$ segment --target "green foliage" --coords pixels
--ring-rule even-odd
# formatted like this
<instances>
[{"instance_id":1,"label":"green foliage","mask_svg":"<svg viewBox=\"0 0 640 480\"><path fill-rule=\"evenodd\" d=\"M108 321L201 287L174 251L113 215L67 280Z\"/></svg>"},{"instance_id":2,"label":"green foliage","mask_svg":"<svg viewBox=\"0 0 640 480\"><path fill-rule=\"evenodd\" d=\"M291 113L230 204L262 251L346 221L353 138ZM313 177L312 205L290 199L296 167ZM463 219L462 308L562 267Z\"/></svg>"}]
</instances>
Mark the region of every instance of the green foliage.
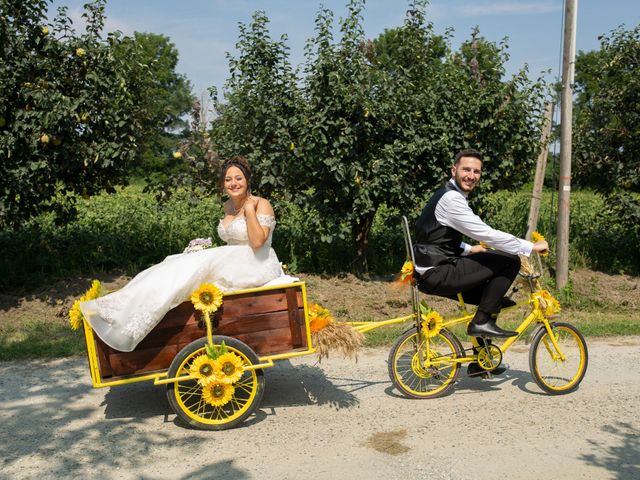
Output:
<instances>
[{"instance_id":1,"label":"green foliage","mask_svg":"<svg viewBox=\"0 0 640 480\"><path fill-rule=\"evenodd\" d=\"M577 184L593 188L607 195L607 213L611 216L617 216L624 225L624 230L633 230L636 238L640 232L640 201L631 192L640 193L640 117L638 113L640 106L640 24L633 29L625 30L621 27L601 37L601 50L578 54L576 62L576 83L577 97L575 102L573 171Z\"/></svg>"},{"instance_id":2,"label":"green foliage","mask_svg":"<svg viewBox=\"0 0 640 480\"><path fill-rule=\"evenodd\" d=\"M0 361L17 360L32 358L56 358L82 354L86 349L84 337L77 332L70 329L68 325L44 320L34 320L16 325L0 325Z\"/></svg>"},{"instance_id":3,"label":"green foliage","mask_svg":"<svg viewBox=\"0 0 640 480\"><path fill-rule=\"evenodd\" d=\"M580 265L607 272L636 274L640 273L640 236L638 232L638 224L630 225L622 221L616 208L608 204L607 198L587 191L574 191L571 195L571 206L569 235L570 243L569 255L572 265ZM516 193L503 191L485 195L481 215L486 222L493 227L523 237L526 233L530 199L530 192L522 191ZM553 192L544 192L541 203L538 231L549 241L551 252L549 264L555 264L553 257L556 245L556 212L553 202L558 200ZM636 194L630 201L639 202L640 196ZM624 209L624 204L619 206Z\"/></svg>"},{"instance_id":4,"label":"green foliage","mask_svg":"<svg viewBox=\"0 0 640 480\"><path fill-rule=\"evenodd\" d=\"M606 193L618 190L640 192L640 117L638 113L640 102L640 25L630 30L625 30L621 27L601 37L601 50L578 54L576 62L576 86L577 96L575 104L574 155L575 177L578 182Z\"/></svg>"},{"instance_id":5,"label":"green foliage","mask_svg":"<svg viewBox=\"0 0 640 480\"><path fill-rule=\"evenodd\" d=\"M225 104L218 101L217 92L213 91L214 107L219 116L213 125L214 144L220 156L246 155L251 164L253 172L252 187L261 194L268 196L276 189L285 190L286 168L296 149L295 141L298 130L298 111L300 104L295 75L289 62L289 50L285 42L286 36L277 41L271 40L268 30L268 19L263 11L259 11L254 14L249 26L240 23L240 37L236 46L238 58L229 55L230 77L226 83L224 92Z\"/></svg>"},{"instance_id":6,"label":"green foliage","mask_svg":"<svg viewBox=\"0 0 640 480\"><path fill-rule=\"evenodd\" d=\"M43 214L16 230L0 232L0 288L13 288L28 284L34 284L63 275L80 272L89 274L98 270L125 269L133 273L162 260L165 256L181 252L191 239L199 237L212 237L215 244L221 244L215 233L216 222L223 215L220 201L216 196L199 197L187 190L179 190L166 201L159 204L153 195L141 191L143 187L127 187L112 195L102 194L87 200L79 200L77 220L63 226L55 225L52 214ZM571 263L613 273L623 272L637 274L640 263L640 238L627 230L603 209L603 197L587 192L573 192L570 238ZM294 272L335 274L352 270L357 258L347 239L324 243L313 228L319 214L290 201L274 198L277 220L273 246L280 260ZM402 212L383 203L378 210L372 224L368 259L371 273L381 275L398 274L405 257L404 246L399 219L401 212L414 220L420 210ZM491 226L520 235L525 234L530 193L523 191L516 193L501 191L486 196L482 215ZM554 265L553 252L555 248L555 213L552 207L552 193L544 192L538 230L551 242L552 252L548 264Z\"/></svg>"},{"instance_id":7,"label":"green foliage","mask_svg":"<svg viewBox=\"0 0 640 480\"><path fill-rule=\"evenodd\" d=\"M128 166L136 156L145 113L141 100L145 84L145 69L134 60L137 55L136 46L116 33L109 34L105 40L101 35L104 22L105 0L98 0L85 6L86 33L79 35L73 30L65 6L59 9L52 25L47 25L47 0L3 0L0 4L0 82L2 89L0 96L0 226L15 226L42 211L55 211L60 219L68 218L74 211L75 194L90 195L102 189L112 190L114 185L124 181Z\"/></svg>"},{"instance_id":8,"label":"green foliage","mask_svg":"<svg viewBox=\"0 0 640 480\"><path fill-rule=\"evenodd\" d=\"M187 136L182 141L178 149L173 152L170 165L165 171L155 171L146 178L145 191L154 192L160 200L167 199L175 189L187 188L205 195L209 192L214 192L219 189L217 173L220 169L221 161L213 144L210 133L206 130L209 124L208 116L209 112L206 102L203 106L197 99L192 104L190 129Z\"/></svg>"},{"instance_id":9,"label":"green foliage","mask_svg":"<svg viewBox=\"0 0 640 480\"><path fill-rule=\"evenodd\" d=\"M141 193L140 188L129 187L113 195L103 194L78 202L78 214L75 220L65 225L55 225L53 215L44 214L27 223L21 229L0 232L0 249L4 253L0 260L0 285L6 287L38 282L47 277L54 277L73 272L89 272L102 269L123 268L133 272L158 262L168 255L181 252L192 238L203 237L216 237L215 228L216 220L222 216L222 209L217 198L199 198L186 191L179 191L166 202L159 205L153 196Z\"/></svg>"},{"instance_id":10,"label":"green foliage","mask_svg":"<svg viewBox=\"0 0 640 480\"><path fill-rule=\"evenodd\" d=\"M147 83L141 100L144 104L147 114L143 126L145 130L140 142L139 155L133 168L134 174L147 177L151 172L171 173L177 164L171 154L178 149L188 125L183 117L190 111L194 100L191 90L191 84L185 76L177 73L178 51L168 37L156 34L135 32L132 41L136 46L138 53L137 61L146 67L148 73L146 79ZM116 49L115 55L125 62L129 60L125 57L131 53L128 49Z\"/></svg>"},{"instance_id":11,"label":"green foliage","mask_svg":"<svg viewBox=\"0 0 640 480\"><path fill-rule=\"evenodd\" d=\"M323 241L315 227L321 220L318 212L307 207L302 207L291 201L275 200L274 204L278 217L278 224L274 235L273 246L281 261L285 262L292 272L308 272L333 274L352 271L357 261L355 253L348 239L337 239L332 242ZM382 275L397 272L405 259L404 246L400 225L400 213L383 203L376 213L372 225L367 259L371 273ZM344 224L342 228L349 228Z\"/></svg>"},{"instance_id":12,"label":"green foliage","mask_svg":"<svg viewBox=\"0 0 640 480\"><path fill-rule=\"evenodd\" d=\"M425 20L426 0L411 2L403 27L386 31L375 41L366 41L362 27L364 0L349 0L347 17L341 19L339 40L333 37L333 12L323 8L317 14L315 35L307 44L303 78L297 81L288 63L288 50L283 41L273 43L267 32L268 20L262 11L255 14L250 28L241 24L238 59L231 59L231 78L226 86L226 104L216 106L220 116L214 125L213 138L221 155L245 153L252 159L259 178L258 187L261 194L277 193L296 202L305 214L304 226L329 248L354 250L357 259L353 269L361 273L368 271L369 239L378 209L384 204L401 211L408 211L448 175L451 159L457 150L474 145L486 154L484 186L489 189L518 187L529 175L538 150L543 84L529 81L524 71L503 81L506 44L496 45L481 38L476 32L457 54L449 47L449 35L435 36L432 25Z\"/></svg>"}]
</instances>

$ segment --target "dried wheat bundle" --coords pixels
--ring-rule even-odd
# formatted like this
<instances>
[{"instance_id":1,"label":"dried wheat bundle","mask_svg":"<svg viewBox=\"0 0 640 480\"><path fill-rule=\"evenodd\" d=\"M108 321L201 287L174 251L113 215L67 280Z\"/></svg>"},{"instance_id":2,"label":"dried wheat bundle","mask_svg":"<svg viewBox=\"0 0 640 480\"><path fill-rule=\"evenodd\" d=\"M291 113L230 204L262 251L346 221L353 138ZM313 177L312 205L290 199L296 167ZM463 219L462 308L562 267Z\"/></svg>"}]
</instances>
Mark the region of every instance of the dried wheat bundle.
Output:
<instances>
[{"instance_id":1,"label":"dried wheat bundle","mask_svg":"<svg viewBox=\"0 0 640 480\"><path fill-rule=\"evenodd\" d=\"M524 256L520 256L521 264L520 270L522 274L529 275L533 275L538 273L535 268L531 263L528 257ZM536 278L534 281L534 286L539 289L540 287L539 281ZM528 285L526 281L522 278L519 280Z\"/></svg>"},{"instance_id":2,"label":"dried wheat bundle","mask_svg":"<svg viewBox=\"0 0 640 480\"><path fill-rule=\"evenodd\" d=\"M535 274L536 273L535 269L529 260L529 258L525 256L520 256L521 262L521 269L520 267L521 272L527 275Z\"/></svg>"},{"instance_id":3,"label":"dried wheat bundle","mask_svg":"<svg viewBox=\"0 0 640 480\"><path fill-rule=\"evenodd\" d=\"M347 358L354 358L357 362L357 353L361 348L364 342L364 336L362 332L356 330L351 326L347 324L338 322L331 322L320 330L312 333L312 340L319 357L319 362L324 357L328 358L330 351L337 351Z\"/></svg>"}]
</instances>

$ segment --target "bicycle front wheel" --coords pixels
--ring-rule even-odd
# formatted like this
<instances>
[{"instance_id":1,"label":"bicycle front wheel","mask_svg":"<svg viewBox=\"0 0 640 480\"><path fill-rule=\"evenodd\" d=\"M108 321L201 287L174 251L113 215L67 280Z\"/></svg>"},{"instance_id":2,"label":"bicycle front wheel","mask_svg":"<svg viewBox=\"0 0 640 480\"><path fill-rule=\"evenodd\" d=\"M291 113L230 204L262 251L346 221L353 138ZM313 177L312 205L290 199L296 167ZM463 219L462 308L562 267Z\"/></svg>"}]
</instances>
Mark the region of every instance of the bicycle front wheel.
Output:
<instances>
[{"instance_id":1,"label":"bicycle front wheel","mask_svg":"<svg viewBox=\"0 0 640 480\"><path fill-rule=\"evenodd\" d=\"M550 394L562 394L572 392L577 388L584 377L588 363L588 352L586 342L580 332L571 324L560 322L551 323L551 329L559 349L556 349L546 329L540 329L533 338L530 351L529 360L530 370L535 381L540 388Z\"/></svg>"},{"instance_id":2,"label":"bicycle front wheel","mask_svg":"<svg viewBox=\"0 0 640 480\"><path fill-rule=\"evenodd\" d=\"M418 333L414 327L403 333L395 342L389 354L388 367L390 377L395 387L406 396L413 398L434 398L444 395L452 388L459 373L459 364L454 359L463 356L463 349L458 339L450 332L444 329L430 338ZM429 347L427 352L427 342Z\"/></svg>"}]
</instances>

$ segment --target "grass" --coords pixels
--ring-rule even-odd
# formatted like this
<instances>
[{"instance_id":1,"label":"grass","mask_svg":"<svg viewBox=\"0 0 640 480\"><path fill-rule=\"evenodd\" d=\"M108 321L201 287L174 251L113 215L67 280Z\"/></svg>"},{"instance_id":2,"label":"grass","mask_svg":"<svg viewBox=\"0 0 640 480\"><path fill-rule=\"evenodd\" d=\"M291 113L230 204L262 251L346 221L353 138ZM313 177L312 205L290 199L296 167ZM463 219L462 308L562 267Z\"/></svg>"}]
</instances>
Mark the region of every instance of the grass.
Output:
<instances>
[{"instance_id":1,"label":"grass","mask_svg":"<svg viewBox=\"0 0 640 480\"><path fill-rule=\"evenodd\" d=\"M73 331L65 325L39 320L31 320L17 326L4 327L0 329L0 360L18 360L32 358L52 358L78 355L86 353L86 348L82 332Z\"/></svg>"},{"instance_id":2,"label":"grass","mask_svg":"<svg viewBox=\"0 0 640 480\"><path fill-rule=\"evenodd\" d=\"M38 320L32 320L19 325L0 328L0 361L35 358L51 358L84 355L86 348L82 331L73 331L66 325ZM627 313L613 312L589 312L567 311L560 320L575 324L585 337L602 337L632 335L640 335L640 322L638 318ZM391 346L397 337L413 324L409 321L402 324L383 327L367 332L365 346L370 347ZM457 325L452 330L461 341L468 341L464 326ZM515 319L506 319L499 324L504 328L513 329L519 324Z\"/></svg>"}]
</instances>

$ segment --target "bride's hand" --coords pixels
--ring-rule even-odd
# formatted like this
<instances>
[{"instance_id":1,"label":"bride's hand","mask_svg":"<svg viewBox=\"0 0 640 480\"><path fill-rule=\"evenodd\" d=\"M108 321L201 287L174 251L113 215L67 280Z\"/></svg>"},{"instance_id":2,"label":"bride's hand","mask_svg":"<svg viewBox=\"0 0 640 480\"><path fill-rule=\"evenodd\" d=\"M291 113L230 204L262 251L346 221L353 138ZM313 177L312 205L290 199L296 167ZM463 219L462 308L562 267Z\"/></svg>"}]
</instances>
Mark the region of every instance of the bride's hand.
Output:
<instances>
[{"instance_id":1,"label":"bride's hand","mask_svg":"<svg viewBox=\"0 0 640 480\"><path fill-rule=\"evenodd\" d=\"M258 202L256 198L250 195L246 198L243 209L244 207L245 214L249 213L251 214L256 212L257 204Z\"/></svg>"}]
</instances>

